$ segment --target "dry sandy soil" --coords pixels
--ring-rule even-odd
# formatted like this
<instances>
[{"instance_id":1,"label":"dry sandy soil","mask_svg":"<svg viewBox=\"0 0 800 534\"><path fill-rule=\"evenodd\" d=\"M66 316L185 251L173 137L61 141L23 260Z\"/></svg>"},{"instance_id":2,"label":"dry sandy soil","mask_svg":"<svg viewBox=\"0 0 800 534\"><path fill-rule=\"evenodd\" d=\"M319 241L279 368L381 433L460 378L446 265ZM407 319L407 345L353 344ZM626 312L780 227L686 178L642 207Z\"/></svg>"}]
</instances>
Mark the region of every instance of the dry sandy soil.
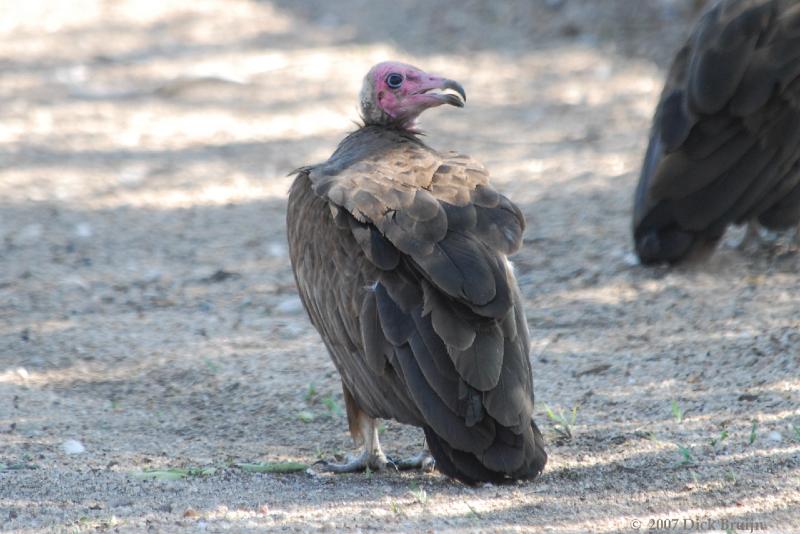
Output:
<instances>
[{"instance_id":1,"label":"dry sandy soil","mask_svg":"<svg viewBox=\"0 0 800 534\"><path fill-rule=\"evenodd\" d=\"M0 30L0 531L58 531L311 530L627 532L652 526L695 530L800 532L800 304L797 251L782 240L745 253L727 244L706 265L675 270L642 268L632 261L629 227L632 192L665 65L694 15L691 0L446 1L442 2L165 0L3 3ZM242 462L312 462L351 451L337 375L295 295L284 236L284 211L289 169L326 158L357 117L355 102L362 75L374 62L398 58L462 81L470 97L466 109L436 109L423 118L431 145L470 152L491 168L497 185L521 206L529 222L524 248L515 258L531 330L538 418L549 443L550 463L535 483L469 488L431 472L352 475L251 473L235 465ZM392 455L410 454L422 446L421 432L387 421L381 440ZM571 439L545 412L545 405L571 418ZM176 480L146 479L157 468L177 476L179 467L190 471Z\"/></svg>"}]
</instances>

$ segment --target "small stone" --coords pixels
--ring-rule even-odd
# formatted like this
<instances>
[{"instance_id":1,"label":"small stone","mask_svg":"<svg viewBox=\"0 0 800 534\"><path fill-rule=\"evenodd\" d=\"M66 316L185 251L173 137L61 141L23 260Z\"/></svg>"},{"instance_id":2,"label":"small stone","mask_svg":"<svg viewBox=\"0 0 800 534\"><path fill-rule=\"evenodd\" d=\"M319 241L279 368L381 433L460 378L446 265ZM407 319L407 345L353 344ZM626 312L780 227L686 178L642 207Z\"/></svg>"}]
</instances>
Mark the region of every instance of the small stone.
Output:
<instances>
[{"instance_id":1,"label":"small stone","mask_svg":"<svg viewBox=\"0 0 800 534\"><path fill-rule=\"evenodd\" d=\"M640 262L638 256L631 252L627 252L623 257L623 263L627 266L631 267L640 265Z\"/></svg>"},{"instance_id":2,"label":"small stone","mask_svg":"<svg viewBox=\"0 0 800 534\"><path fill-rule=\"evenodd\" d=\"M303 308L302 303L298 297L292 297L284 300L274 307L274 311L280 314L291 315L297 314L302 312Z\"/></svg>"},{"instance_id":3,"label":"small stone","mask_svg":"<svg viewBox=\"0 0 800 534\"><path fill-rule=\"evenodd\" d=\"M90 224L86 222L81 222L76 225L74 230L77 237L84 238L90 238L93 234L93 230Z\"/></svg>"},{"instance_id":4,"label":"small stone","mask_svg":"<svg viewBox=\"0 0 800 534\"><path fill-rule=\"evenodd\" d=\"M198 512L192 508L188 508L183 512L183 517L188 518L195 518L199 516Z\"/></svg>"},{"instance_id":5,"label":"small stone","mask_svg":"<svg viewBox=\"0 0 800 534\"><path fill-rule=\"evenodd\" d=\"M781 433L777 431L772 431L768 433L767 440L775 442L779 442L783 441L783 438Z\"/></svg>"},{"instance_id":6,"label":"small stone","mask_svg":"<svg viewBox=\"0 0 800 534\"><path fill-rule=\"evenodd\" d=\"M267 246L267 250L268 254L272 257L285 257L287 254L287 247L283 243L273 242Z\"/></svg>"},{"instance_id":7,"label":"small stone","mask_svg":"<svg viewBox=\"0 0 800 534\"><path fill-rule=\"evenodd\" d=\"M67 439L62 445L62 450L67 454L79 454L84 453L86 449L80 441L72 439Z\"/></svg>"}]
</instances>

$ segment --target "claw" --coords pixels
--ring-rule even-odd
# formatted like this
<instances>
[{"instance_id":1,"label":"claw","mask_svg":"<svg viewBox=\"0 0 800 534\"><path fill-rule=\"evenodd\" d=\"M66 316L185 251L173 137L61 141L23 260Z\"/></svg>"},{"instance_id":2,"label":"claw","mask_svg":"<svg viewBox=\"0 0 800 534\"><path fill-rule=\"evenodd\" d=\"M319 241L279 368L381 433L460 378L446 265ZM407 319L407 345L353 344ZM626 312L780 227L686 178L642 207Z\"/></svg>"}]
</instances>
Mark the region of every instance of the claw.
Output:
<instances>
[{"instance_id":1,"label":"claw","mask_svg":"<svg viewBox=\"0 0 800 534\"><path fill-rule=\"evenodd\" d=\"M435 461L428 451L423 451L409 458L395 460L390 458L389 461L398 471L413 470L432 471L435 466Z\"/></svg>"},{"instance_id":2,"label":"claw","mask_svg":"<svg viewBox=\"0 0 800 534\"><path fill-rule=\"evenodd\" d=\"M371 454L366 448L361 454L355 457L349 457L347 462L339 464L330 462L323 460L318 461L313 465L319 465L321 470L334 473L346 473L363 472L368 468L373 471L379 471L384 469L389 462L383 453L379 450Z\"/></svg>"}]
</instances>

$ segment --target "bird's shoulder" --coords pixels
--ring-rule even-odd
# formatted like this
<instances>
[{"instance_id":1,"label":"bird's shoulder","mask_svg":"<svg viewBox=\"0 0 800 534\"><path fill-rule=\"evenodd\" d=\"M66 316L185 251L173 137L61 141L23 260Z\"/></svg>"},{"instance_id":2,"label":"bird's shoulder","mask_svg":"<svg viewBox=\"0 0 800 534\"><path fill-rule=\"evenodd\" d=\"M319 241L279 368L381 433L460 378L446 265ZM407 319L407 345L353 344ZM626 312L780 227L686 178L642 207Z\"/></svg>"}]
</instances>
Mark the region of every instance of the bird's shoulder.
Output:
<instances>
[{"instance_id":1,"label":"bird's shoulder","mask_svg":"<svg viewBox=\"0 0 800 534\"><path fill-rule=\"evenodd\" d=\"M344 209L359 222L373 225L404 254L430 253L435 244L443 239L448 231L458 231L469 234L477 233L485 237L493 249L508 254L519 248L525 223L520 209L491 186L489 171L474 158L454 151L440 152L424 144L417 135L402 131L375 127L365 127L347 136L327 162L299 169L307 174L314 192L332 204Z\"/></svg>"}]
</instances>

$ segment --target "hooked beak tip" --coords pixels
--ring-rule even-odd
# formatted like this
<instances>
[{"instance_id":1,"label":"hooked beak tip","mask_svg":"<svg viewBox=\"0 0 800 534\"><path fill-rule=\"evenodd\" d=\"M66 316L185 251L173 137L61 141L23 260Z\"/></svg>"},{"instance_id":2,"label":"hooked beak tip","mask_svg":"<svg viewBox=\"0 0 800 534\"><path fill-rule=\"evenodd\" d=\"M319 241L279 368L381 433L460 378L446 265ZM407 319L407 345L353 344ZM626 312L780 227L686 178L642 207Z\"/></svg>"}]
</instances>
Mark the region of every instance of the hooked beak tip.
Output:
<instances>
[{"instance_id":1,"label":"hooked beak tip","mask_svg":"<svg viewBox=\"0 0 800 534\"><path fill-rule=\"evenodd\" d=\"M452 90L456 92L461 98L455 95L447 95L452 98L447 99L449 104L459 107L464 107L466 100L466 94L463 86L459 83L453 80L448 79L443 83L443 88Z\"/></svg>"}]
</instances>

